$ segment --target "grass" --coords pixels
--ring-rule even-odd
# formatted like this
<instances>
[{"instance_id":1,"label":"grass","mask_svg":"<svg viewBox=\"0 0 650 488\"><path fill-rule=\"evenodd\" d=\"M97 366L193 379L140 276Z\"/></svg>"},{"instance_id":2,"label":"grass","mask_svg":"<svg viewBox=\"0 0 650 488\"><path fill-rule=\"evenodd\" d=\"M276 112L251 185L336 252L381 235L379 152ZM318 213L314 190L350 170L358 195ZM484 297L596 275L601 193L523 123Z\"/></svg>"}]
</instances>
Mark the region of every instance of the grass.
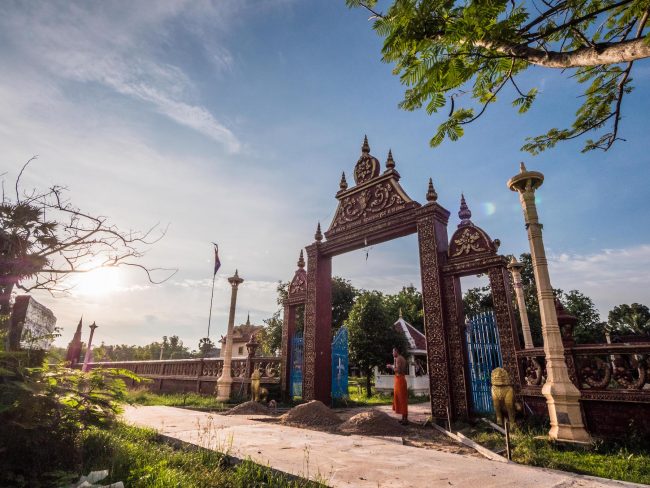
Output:
<instances>
[{"instance_id":1,"label":"grass","mask_svg":"<svg viewBox=\"0 0 650 488\"><path fill-rule=\"evenodd\" d=\"M182 407L205 411L222 411L227 409L231 406L219 401L212 395L205 395L192 392L182 393L159 394L151 392L145 389L140 389L136 390L130 390L127 394L127 402L133 404L151 406L165 406Z\"/></svg>"},{"instance_id":2,"label":"grass","mask_svg":"<svg viewBox=\"0 0 650 488\"><path fill-rule=\"evenodd\" d=\"M290 477L249 461L245 461L235 465L230 464L227 456L219 452L198 448L177 448L162 441L155 431L118 423L110 430L91 428L84 433L82 441L83 463L83 472L87 473L93 470L109 469L110 478L101 483L123 481L127 487L140 488L165 488L169 487L216 488L278 487L297 488L322 486L317 483Z\"/></svg>"},{"instance_id":3,"label":"grass","mask_svg":"<svg viewBox=\"0 0 650 488\"><path fill-rule=\"evenodd\" d=\"M538 426L515 429L511 432L512 460L518 463L600 477L645 484L650 484L650 444L647 440L628 437L626 441L597 441L592 445L584 447L550 441L544 438L548 432L547 428ZM480 421L472 427L466 426L459 431L480 444L494 451L505 449L505 437Z\"/></svg>"},{"instance_id":4,"label":"grass","mask_svg":"<svg viewBox=\"0 0 650 488\"><path fill-rule=\"evenodd\" d=\"M392 405L393 397L391 393L376 393L373 386L373 393L371 397L366 397L365 386L365 379L349 378L348 390L349 396L348 405L361 406ZM409 403L421 403L430 401L428 396L416 396L409 390Z\"/></svg>"}]
</instances>

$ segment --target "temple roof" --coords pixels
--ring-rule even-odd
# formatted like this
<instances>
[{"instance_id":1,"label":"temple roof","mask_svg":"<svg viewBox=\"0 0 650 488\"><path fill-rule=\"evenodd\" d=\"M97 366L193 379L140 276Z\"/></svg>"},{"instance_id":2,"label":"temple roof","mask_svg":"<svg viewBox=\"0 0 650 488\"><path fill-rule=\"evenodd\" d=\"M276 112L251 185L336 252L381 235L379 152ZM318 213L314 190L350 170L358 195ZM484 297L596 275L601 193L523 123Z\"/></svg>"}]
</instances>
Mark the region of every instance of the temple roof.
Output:
<instances>
[{"instance_id":1,"label":"temple roof","mask_svg":"<svg viewBox=\"0 0 650 488\"><path fill-rule=\"evenodd\" d=\"M423 334L401 317L393 324L395 328L403 333L409 345L407 352L409 353L422 354L426 354L426 342L425 335Z\"/></svg>"},{"instance_id":2,"label":"temple roof","mask_svg":"<svg viewBox=\"0 0 650 488\"><path fill-rule=\"evenodd\" d=\"M248 316L246 323L238 326L234 326L233 331L233 342L248 342L253 334L255 334L265 327L264 326L258 325L254 325L250 323L250 316ZM219 342L225 344L226 340L226 336L222 336Z\"/></svg>"}]
</instances>

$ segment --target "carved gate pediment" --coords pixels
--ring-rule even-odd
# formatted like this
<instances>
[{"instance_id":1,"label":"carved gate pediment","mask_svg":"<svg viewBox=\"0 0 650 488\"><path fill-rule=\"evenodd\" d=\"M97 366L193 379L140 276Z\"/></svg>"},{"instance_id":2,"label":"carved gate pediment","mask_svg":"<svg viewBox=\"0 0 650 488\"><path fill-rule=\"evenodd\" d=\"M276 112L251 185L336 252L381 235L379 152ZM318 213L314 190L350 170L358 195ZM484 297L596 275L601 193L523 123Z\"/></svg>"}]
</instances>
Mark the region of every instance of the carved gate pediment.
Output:
<instances>
[{"instance_id":1,"label":"carved gate pediment","mask_svg":"<svg viewBox=\"0 0 650 488\"><path fill-rule=\"evenodd\" d=\"M348 189L344 173L340 185L341 190L336 195L339 202L335 215L328 229L325 233L325 237L329 238L339 233L383 219L401 212L411 210L421 205L408 196L399 183L400 175L394 168L395 164L390 151L386 165L386 170L380 175L380 162L372 155L366 139L362 147L362 154L355 166L354 177L356 185Z\"/></svg>"}]
</instances>

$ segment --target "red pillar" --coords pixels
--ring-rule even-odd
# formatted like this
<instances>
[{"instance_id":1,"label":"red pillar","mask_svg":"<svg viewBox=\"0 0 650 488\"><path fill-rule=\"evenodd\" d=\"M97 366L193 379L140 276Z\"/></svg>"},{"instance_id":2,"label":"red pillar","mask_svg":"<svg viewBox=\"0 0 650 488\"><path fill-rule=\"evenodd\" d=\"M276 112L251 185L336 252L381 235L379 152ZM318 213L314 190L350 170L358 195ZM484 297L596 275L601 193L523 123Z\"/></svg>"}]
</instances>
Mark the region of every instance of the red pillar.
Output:
<instances>
[{"instance_id":1,"label":"red pillar","mask_svg":"<svg viewBox=\"0 0 650 488\"><path fill-rule=\"evenodd\" d=\"M331 401L331 257L322 255L320 251L320 244L317 242L307 247L308 262L307 267L307 296L305 310L304 352L303 387L303 399L308 401L315 399L329 405Z\"/></svg>"}]
</instances>

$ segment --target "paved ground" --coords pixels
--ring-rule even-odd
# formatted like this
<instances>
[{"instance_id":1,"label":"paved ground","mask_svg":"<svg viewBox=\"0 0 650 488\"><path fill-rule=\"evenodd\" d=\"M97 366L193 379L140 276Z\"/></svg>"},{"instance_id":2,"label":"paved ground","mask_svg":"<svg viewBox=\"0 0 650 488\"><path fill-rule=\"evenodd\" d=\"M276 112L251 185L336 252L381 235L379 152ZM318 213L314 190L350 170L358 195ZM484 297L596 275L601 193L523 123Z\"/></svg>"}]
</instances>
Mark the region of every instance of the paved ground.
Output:
<instances>
[{"instance_id":1,"label":"paved ground","mask_svg":"<svg viewBox=\"0 0 650 488\"><path fill-rule=\"evenodd\" d=\"M284 472L320 480L333 487L460 487L485 488L493 487L560 488L592 487L596 488L630 486L624 483L597 480L575 475L510 463L499 463L476 457L405 446L399 440L383 439L353 435L344 436L256 421L240 416L227 416L160 406L145 407L127 407L123 417L127 422L156 429L162 434L200 446L221 451L242 459L250 458L257 463L270 466Z\"/></svg>"}]
</instances>

